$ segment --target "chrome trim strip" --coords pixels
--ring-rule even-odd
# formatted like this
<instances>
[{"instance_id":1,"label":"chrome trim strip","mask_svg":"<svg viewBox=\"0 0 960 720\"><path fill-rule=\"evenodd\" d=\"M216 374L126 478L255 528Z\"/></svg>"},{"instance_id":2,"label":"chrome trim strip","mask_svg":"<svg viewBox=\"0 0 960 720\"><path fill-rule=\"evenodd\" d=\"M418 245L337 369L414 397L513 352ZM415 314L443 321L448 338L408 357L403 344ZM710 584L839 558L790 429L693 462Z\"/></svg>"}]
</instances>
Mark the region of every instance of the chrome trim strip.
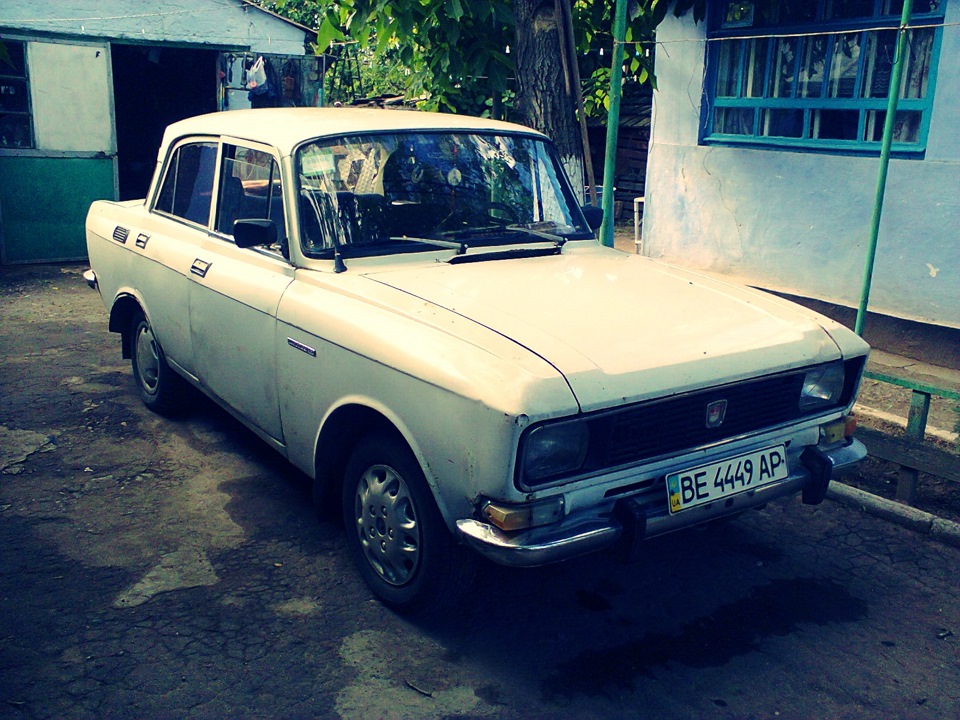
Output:
<instances>
[{"instance_id":1,"label":"chrome trim strip","mask_svg":"<svg viewBox=\"0 0 960 720\"><path fill-rule=\"evenodd\" d=\"M287 337L287 344L292 347L312 357L316 357L317 353L315 349L290 337Z\"/></svg>"}]
</instances>

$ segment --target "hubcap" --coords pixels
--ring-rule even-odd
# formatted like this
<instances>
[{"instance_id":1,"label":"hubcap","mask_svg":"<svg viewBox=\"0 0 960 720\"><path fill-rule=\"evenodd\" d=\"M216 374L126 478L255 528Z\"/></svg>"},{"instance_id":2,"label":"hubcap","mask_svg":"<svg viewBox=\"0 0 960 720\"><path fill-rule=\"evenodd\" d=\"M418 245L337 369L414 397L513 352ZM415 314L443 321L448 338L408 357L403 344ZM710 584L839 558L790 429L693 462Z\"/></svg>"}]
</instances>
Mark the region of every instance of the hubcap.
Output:
<instances>
[{"instance_id":1,"label":"hubcap","mask_svg":"<svg viewBox=\"0 0 960 720\"><path fill-rule=\"evenodd\" d=\"M160 357L156 342L149 325L143 323L138 326L136 341L136 349L137 367L141 385L149 394L156 394L159 379Z\"/></svg>"},{"instance_id":2,"label":"hubcap","mask_svg":"<svg viewBox=\"0 0 960 720\"><path fill-rule=\"evenodd\" d=\"M361 477L357 486L355 501L355 514L359 539L366 559L381 578L392 585L401 586L412 578L418 566L421 540L415 505L408 488L401 476L389 466L376 465L369 468Z\"/></svg>"}]
</instances>

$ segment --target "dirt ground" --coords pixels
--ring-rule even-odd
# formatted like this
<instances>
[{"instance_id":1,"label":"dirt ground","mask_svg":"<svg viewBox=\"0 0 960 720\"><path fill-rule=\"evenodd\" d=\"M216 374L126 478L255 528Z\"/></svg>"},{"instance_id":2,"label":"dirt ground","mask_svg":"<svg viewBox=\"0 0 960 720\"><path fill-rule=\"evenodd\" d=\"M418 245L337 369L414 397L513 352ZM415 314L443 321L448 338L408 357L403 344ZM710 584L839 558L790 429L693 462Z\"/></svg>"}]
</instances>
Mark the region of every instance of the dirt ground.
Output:
<instances>
[{"instance_id":1,"label":"dirt ground","mask_svg":"<svg viewBox=\"0 0 960 720\"><path fill-rule=\"evenodd\" d=\"M81 280L82 265L0 270L0 719L41 719L390 718L414 720L687 718L701 720L803 720L808 718L954 720L960 717L960 550L831 501L812 507L785 500L722 524L649 541L639 562L625 565L612 554L597 554L544 568L518 571L484 565L477 586L463 604L431 618L400 618L372 599L354 571L338 524L316 521L306 480L214 404L201 401L188 417L171 422L143 408L101 302Z\"/></svg>"}]
</instances>

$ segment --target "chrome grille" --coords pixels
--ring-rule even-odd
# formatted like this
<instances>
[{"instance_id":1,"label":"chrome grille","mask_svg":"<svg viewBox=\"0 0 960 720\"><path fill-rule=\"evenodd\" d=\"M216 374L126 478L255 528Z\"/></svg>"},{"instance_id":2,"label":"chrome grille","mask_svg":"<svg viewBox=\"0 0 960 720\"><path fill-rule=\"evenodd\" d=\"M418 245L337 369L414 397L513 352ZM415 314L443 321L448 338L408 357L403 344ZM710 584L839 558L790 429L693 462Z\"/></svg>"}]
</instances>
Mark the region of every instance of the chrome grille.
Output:
<instances>
[{"instance_id":1,"label":"chrome grille","mask_svg":"<svg viewBox=\"0 0 960 720\"><path fill-rule=\"evenodd\" d=\"M589 461L597 467L618 466L685 449L706 445L794 420L800 417L798 402L805 372L799 372L702 391L665 400L636 406L591 421L592 452ZM707 405L718 400L727 400L726 418L718 428L706 428Z\"/></svg>"},{"instance_id":2,"label":"chrome grille","mask_svg":"<svg viewBox=\"0 0 960 720\"><path fill-rule=\"evenodd\" d=\"M516 485L522 490L565 482L572 478L680 454L742 436L761 432L801 420L805 416L813 417L838 410L852 403L865 365L865 356L844 360L844 386L837 404L805 413L800 412L799 401L804 381L809 367L631 405L581 416L589 429L589 448L582 464L570 474L545 477L530 483L521 476L525 440L539 425L528 427L520 444L520 462L517 467ZM715 427L708 427L708 405L725 400L726 412L722 423ZM559 422L570 422L570 417Z\"/></svg>"}]
</instances>

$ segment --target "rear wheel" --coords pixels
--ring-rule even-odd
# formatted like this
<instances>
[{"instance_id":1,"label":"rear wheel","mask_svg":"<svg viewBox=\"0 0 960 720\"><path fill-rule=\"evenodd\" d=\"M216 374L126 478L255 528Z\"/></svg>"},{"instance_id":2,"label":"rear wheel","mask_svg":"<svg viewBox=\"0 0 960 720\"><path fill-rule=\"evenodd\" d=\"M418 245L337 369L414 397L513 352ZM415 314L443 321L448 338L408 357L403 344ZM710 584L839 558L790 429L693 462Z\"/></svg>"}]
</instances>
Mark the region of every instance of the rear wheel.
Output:
<instances>
[{"instance_id":1,"label":"rear wheel","mask_svg":"<svg viewBox=\"0 0 960 720\"><path fill-rule=\"evenodd\" d=\"M354 449L346 468L343 499L343 512L347 541L361 575L374 593L381 601L399 611L411 613L433 610L452 603L467 590L474 574L475 558L455 542L442 518L415 457L402 440L390 434L375 434L362 439Z\"/></svg>"},{"instance_id":2,"label":"rear wheel","mask_svg":"<svg viewBox=\"0 0 960 720\"><path fill-rule=\"evenodd\" d=\"M130 334L131 365L141 399L148 408L160 414L171 415L182 411L185 407L189 388L184 380L172 370L166 361L162 348L154 336L152 328L142 311L137 310L131 319Z\"/></svg>"}]
</instances>

